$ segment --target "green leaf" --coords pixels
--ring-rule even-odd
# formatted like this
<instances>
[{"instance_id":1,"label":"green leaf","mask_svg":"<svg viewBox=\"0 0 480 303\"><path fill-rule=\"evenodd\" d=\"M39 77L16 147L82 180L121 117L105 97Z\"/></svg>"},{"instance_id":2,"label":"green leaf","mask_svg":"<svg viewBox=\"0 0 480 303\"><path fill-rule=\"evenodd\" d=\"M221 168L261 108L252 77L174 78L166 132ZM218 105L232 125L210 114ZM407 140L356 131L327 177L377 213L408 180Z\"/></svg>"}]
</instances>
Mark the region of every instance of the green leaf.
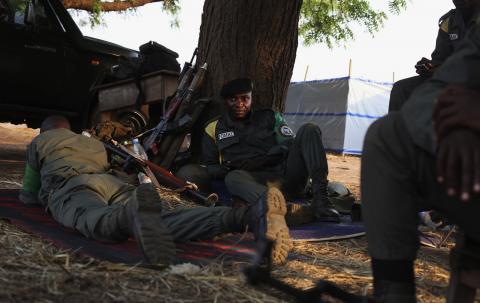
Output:
<instances>
[{"instance_id":1,"label":"green leaf","mask_svg":"<svg viewBox=\"0 0 480 303\"><path fill-rule=\"evenodd\" d=\"M373 9L368 0L304 0L301 10L301 15L299 27L299 33L303 38L306 45L318 43L325 43L328 47L332 48L334 44L338 45L354 39L355 35L352 26L359 25L366 30L372 35L383 27L384 23L387 18L387 13L383 11ZM406 0L391 0L388 5L390 13L398 13L406 7Z\"/></svg>"}]
</instances>

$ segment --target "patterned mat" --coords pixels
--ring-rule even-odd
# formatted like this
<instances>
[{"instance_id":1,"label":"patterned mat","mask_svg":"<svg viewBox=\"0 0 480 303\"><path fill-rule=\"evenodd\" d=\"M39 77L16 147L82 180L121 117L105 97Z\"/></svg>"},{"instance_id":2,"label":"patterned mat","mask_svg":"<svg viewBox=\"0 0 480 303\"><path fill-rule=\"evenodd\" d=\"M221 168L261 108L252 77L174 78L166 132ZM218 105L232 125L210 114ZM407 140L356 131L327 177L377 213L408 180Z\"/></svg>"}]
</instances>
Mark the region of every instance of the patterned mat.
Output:
<instances>
[{"instance_id":1,"label":"patterned mat","mask_svg":"<svg viewBox=\"0 0 480 303\"><path fill-rule=\"evenodd\" d=\"M89 255L98 259L121 263L132 264L142 263L142 257L134 240L130 239L122 243L104 243L86 238L75 231L61 226L48 215L42 207L26 205L18 200L18 190L12 190L0 189L0 217L7 220L22 230L35 235L49 241L59 248L71 250L81 254ZM224 262L235 261L247 261L252 259L255 249L255 244L252 235L231 234L214 240L206 240L184 243L177 243L180 261L205 264L214 260L220 260ZM318 222L302 226L291 228L291 235L294 241L316 241L337 240L361 236L365 234L363 226L357 223L343 223L339 224Z\"/></svg>"}]
</instances>

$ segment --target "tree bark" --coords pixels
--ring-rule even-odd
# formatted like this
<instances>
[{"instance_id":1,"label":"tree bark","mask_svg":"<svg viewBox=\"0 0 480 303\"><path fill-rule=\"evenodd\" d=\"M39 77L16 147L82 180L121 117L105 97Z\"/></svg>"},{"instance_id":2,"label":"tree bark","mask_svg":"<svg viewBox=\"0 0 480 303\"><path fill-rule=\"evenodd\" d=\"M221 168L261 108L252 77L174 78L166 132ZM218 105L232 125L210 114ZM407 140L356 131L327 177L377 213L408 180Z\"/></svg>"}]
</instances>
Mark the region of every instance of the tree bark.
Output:
<instances>
[{"instance_id":1,"label":"tree bark","mask_svg":"<svg viewBox=\"0 0 480 303\"><path fill-rule=\"evenodd\" d=\"M202 64L207 61L209 67L201 96L213 96L218 105L212 110L218 113L221 102L218 94L223 84L230 80L241 77L248 77L254 81L253 104L254 108L270 108L283 111L287 91L293 70L298 42L298 25L302 0L225 0L221 1L211 0L205 0L203 11L198 47L198 62Z\"/></svg>"}]
</instances>

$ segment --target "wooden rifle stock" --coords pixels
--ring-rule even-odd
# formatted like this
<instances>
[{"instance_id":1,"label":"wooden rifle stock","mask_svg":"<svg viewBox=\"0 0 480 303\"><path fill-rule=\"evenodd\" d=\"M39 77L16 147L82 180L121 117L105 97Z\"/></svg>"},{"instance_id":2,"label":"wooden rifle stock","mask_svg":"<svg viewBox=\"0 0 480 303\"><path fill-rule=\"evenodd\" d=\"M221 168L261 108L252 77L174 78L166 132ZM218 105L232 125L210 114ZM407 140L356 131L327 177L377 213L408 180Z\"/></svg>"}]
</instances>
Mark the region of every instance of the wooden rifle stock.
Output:
<instances>
[{"instance_id":1,"label":"wooden rifle stock","mask_svg":"<svg viewBox=\"0 0 480 303\"><path fill-rule=\"evenodd\" d=\"M214 193L206 196L197 190L191 188L192 185L174 175L169 171L162 167L148 160L143 160L145 165L149 167L152 171L157 179L162 183L173 188L180 189L187 194L192 198L198 201L203 205L209 206L212 205L218 201L218 195Z\"/></svg>"}]
</instances>

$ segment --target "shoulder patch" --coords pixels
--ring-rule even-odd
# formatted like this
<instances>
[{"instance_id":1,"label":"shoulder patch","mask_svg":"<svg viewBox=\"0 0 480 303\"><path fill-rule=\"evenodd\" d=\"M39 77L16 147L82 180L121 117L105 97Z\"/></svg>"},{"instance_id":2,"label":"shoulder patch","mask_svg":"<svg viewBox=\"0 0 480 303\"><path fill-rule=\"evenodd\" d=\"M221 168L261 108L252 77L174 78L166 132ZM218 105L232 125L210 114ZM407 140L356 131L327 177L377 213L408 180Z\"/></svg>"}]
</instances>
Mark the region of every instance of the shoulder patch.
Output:
<instances>
[{"instance_id":1,"label":"shoulder patch","mask_svg":"<svg viewBox=\"0 0 480 303\"><path fill-rule=\"evenodd\" d=\"M451 18L448 18L444 20L439 24L440 28L443 32L448 33L449 29L449 19Z\"/></svg>"},{"instance_id":2,"label":"shoulder patch","mask_svg":"<svg viewBox=\"0 0 480 303\"><path fill-rule=\"evenodd\" d=\"M206 125L205 130L206 134L210 137L216 142L216 135L215 137L216 127L218 122L218 118L217 120L212 121Z\"/></svg>"},{"instance_id":3,"label":"shoulder patch","mask_svg":"<svg viewBox=\"0 0 480 303\"><path fill-rule=\"evenodd\" d=\"M280 133L284 136L289 137L293 137L294 135L294 134L291 128L286 125L282 125L280 129Z\"/></svg>"},{"instance_id":4,"label":"shoulder patch","mask_svg":"<svg viewBox=\"0 0 480 303\"><path fill-rule=\"evenodd\" d=\"M455 9L452 9L440 18L438 23L441 30L447 33L448 33L449 29L449 23L451 16L455 13Z\"/></svg>"}]
</instances>

